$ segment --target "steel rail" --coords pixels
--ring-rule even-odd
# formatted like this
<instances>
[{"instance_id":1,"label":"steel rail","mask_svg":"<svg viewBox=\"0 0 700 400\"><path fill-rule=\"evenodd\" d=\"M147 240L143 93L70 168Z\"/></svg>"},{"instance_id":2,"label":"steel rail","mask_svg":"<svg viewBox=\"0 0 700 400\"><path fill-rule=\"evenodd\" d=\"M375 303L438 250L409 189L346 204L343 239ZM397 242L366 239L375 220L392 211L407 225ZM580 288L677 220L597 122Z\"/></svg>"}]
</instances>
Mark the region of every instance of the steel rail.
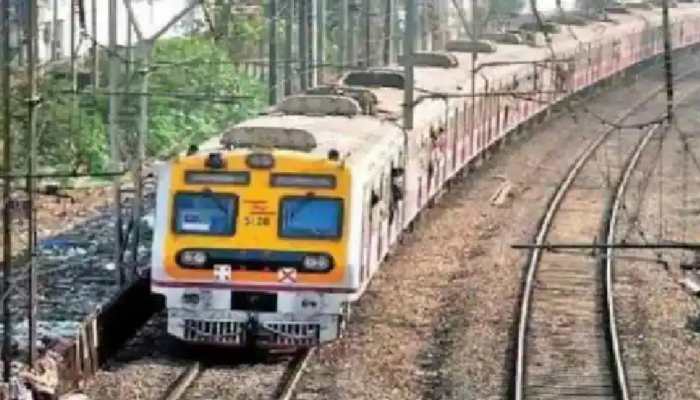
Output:
<instances>
[{"instance_id":1,"label":"steel rail","mask_svg":"<svg viewBox=\"0 0 700 400\"><path fill-rule=\"evenodd\" d=\"M521 400L525 399L525 368L528 325L535 281L535 277L546 242L546 238L550 230L554 217L558 211L565 196L571 187L573 182L596 150L606 141L610 134L616 131L618 127L613 127L606 130L592 143L586 148L569 170L550 201L538 228L538 232L535 238L535 247L531 250L525 282L521 298L520 314L517 334L514 385L514 399ZM615 120L615 124L621 123L644 105L653 100L666 88L662 85L628 109L619 117ZM700 69L694 69L678 76L675 80L681 80L697 73Z\"/></svg>"},{"instance_id":2,"label":"steel rail","mask_svg":"<svg viewBox=\"0 0 700 400\"><path fill-rule=\"evenodd\" d=\"M161 398L163 400L180 400L183 396L200 375L203 369L202 363L197 361L189 365L168 388L165 393Z\"/></svg>"},{"instance_id":3,"label":"steel rail","mask_svg":"<svg viewBox=\"0 0 700 400\"><path fill-rule=\"evenodd\" d=\"M304 370L315 351L315 347L310 349L301 350L290 363L287 372L283 378L281 383L274 398L278 400L291 400L294 394L294 392Z\"/></svg>"},{"instance_id":4,"label":"steel rail","mask_svg":"<svg viewBox=\"0 0 700 400\"><path fill-rule=\"evenodd\" d=\"M608 325L608 332L610 336L610 345L620 398L624 400L630 399L629 390L619 338L614 303L614 281L613 276L614 260L613 256L614 248L610 247L606 249L605 264L605 274L604 291L607 309ZM625 170L617 186L612 205L607 218L606 237L606 243L610 244L614 242L618 215L621 207L624 203L624 199L630 178L639 161L642 154L651 139L659 129L660 126L655 126L649 130L638 144L633 155L628 162Z\"/></svg>"}]
</instances>

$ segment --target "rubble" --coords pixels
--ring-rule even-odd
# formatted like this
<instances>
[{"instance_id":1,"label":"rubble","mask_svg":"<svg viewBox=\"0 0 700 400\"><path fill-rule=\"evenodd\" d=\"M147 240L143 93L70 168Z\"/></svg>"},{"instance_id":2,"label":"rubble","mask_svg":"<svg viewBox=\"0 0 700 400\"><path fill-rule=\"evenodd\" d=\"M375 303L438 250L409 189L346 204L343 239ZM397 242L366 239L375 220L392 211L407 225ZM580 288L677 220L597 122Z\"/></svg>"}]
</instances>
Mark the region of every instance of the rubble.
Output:
<instances>
[{"instance_id":1,"label":"rubble","mask_svg":"<svg viewBox=\"0 0 700 400\"><path fill-rule=\"evenodd\" d=\"M98 187L71 194L71 201L40 198L37 215L39 232L38 253L34 260L38 278L38 327L39 347L43 349L49 344L62 339L72 340L76 334L76 329L84 318L113 297L119 290L113 257L114 249L114 228L112 212L109 206L105 188ZM12 278L18 286L11 299L11 307L15 323L13 327L13 341L17 346L18 357L26 351L28 335L27 312L28 281L26 268L15 265ZM149 258L149 243L139 247L139 261L145 264ZM144 229L143 240L150 240L150 224L146 217L142 225ZM15 223L13 229L18 237L25 235L26 225ZM149 196L145 204L147 211L152 208L153 199ZM13 250L22 250L16 243ZM3 329L0 323L0 336Z\"/></svg>"}]
</instances>

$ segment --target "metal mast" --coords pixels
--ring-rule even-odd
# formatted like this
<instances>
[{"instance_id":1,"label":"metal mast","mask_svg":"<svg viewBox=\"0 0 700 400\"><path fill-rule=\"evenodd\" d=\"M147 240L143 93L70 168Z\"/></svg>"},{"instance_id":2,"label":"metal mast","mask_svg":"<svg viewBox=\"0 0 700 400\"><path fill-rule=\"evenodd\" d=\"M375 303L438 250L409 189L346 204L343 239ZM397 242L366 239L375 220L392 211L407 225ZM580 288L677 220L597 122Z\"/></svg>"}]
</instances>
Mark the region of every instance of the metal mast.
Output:
<instances>
[{"instance_id":1,"label":"metal mast","mask_svg":"<svg viewBox=\"0 0 700 400\"><path fill-rule=\"evenodd\" d=\"M27 100L28 114L27 146L29 150L29 154L27 162L26 188L27 194L27 213L28 225L27 252L29 259L29 294L28 305L29 347L28 362L33 368L36 357L37 326L36 315L36 300L37 290L35 256L35 242L36 238L34 194L36 185L34 177L36 166L36 131L37 119L36 106L39 104L35 72L37 49L37 0L29 0L29 7L27 17L27 34L26 43L28 64L26 69L29 89L29 96Z\"/></svg>"},{"instance_id":2,"label":"metal mast","mask_svg":"<svg viewBox=\"0 0 700 400\"><path fill-rule=\"evenodd\" d=\"M407 0L406 7L407 7L406 20L406 33L404 41L404 74L405 78L404 99L404 129L413 129L414 115L413 116L414 98L414 60L416 32L417 17L416 8L416 0Z\"/></svg>"},{"instance_id":3,"label":"metal mast","mask_svg":"<svg viewBox=\"0 0 700 400\"><path fill-rule=\"evenodd\" d=\"M2 8L0 12L2 16L2 72L3 134L3 170L5 177L3 181L3 278L2 291L4 295L3 304L3 345L2 349L3 369L3 381L9 382L11 370L11 351L12 323L10 307L10 277L12 261L11 216L9 204L11 193L11 182L9 178L12 171L11 148L12 148L11 127L10 81L11 79L10 58L10 0L2 0Z\"/></svg>"}]
</instances>

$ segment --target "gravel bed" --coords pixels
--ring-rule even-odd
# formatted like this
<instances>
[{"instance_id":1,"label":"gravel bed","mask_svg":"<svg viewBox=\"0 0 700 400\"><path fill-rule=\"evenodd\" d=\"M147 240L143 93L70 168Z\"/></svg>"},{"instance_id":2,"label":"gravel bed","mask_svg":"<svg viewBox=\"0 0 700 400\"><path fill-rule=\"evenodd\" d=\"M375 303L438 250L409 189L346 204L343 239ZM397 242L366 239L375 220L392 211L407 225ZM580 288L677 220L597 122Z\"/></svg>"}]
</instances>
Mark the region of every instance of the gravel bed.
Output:
<instances>
[{"instance_id":1,"label":"gravel bed","mask_svg":"<svg viewBox=\"0 0 700 400\"><path fill-rule=\"evenodd\" d=\"M691 252L679 250L661 251L618 251L621 256L646 257L649 261L630 260L620 257L616 263L616 307L619 316L620 332L623 342L623 356L628 369L643 371L644 382L633 382L632 393L641 399L669 400L700 399L700 299L687 292L680 282L691 275L680 268L681 263L688 264L700 262L700 258ZM627 213L623 213L617 233L620 240L639 243L659 241L659 220L663 221L663 238L667 240L697 242L700 223L700 182L698 178L698 166L688 157L684 162L683 147L678 131L674 129L667 136L659 159L660 140L651 143L642 161L651 166L634 175L626 200ZM690 135L689 146L694 155L700 154L700 144L696 134L700 117L694 109L700 99L700 92L696 92L677 112L677 125ZM667 266L654 262L657 256L668 262ZM662 216L659 209L659 201L663 197ZM687 176L683 174L685 164Z\"/></svg>"},{"instance_id":2,"label":"gravel bed","mask_svg":"<svg viewBox=\"0 0 700 400\"><path fill-rule=\"evenodd\" d=\"M132 399L136 400L157 399L162 395L167 387L186 367L190 361L182 353L182 349L173 341L164 334L166 327L166 314L162 313L149 321L102 370L86 383L82 390L90 399L98 400L103 399Z\"/></svg>"},{"instance_id":3,"label":"gravel bed","mask_svg":"<svg viewBox=\"0 0 700 400\"><path fill-rule=\"evenodd\" d=\"M357 304L345 338L320 349L300 382L297 399L500 399L505 397L510 384L512 336L526 253L510 250L509 244L530 241L545 204L570 163L578 154L592 134L602 128L588 113L579 112L575 123L565 114L536 129L538 134L518 140L453 188L436 207L426 212L418 228L383 266L365 295ZM642 97L661 82L659 78L641 79L634 87L613 90L588 103L587 107L610 118L629 104L629 99ZM490 198L502 185L504 177L513 185L509 200L500 207L489 204Z\"/></svg>"},{"instance_id":4,"label":"gravel bed","mask_svg":"<svg viewBox=\"0 0 700 400\"><path fill-rule=\"evenodd\" d=\"M258 363L247 365L239 365L235 367L223 365L207 368L182 399L184 400L267 400L272 399L278 384L281 380L287 366L287 362L270 361L270 364Z\"/></svg>"},{"instance_id":5,"label":"gravel bed","mask_svg":"<svg viewBox=\"0 0 700 400\"><path fill-rule=\"evenodd\" d=\"M269 399L275 391L289 362L289 356L269 356L231 349L203 348L186 346L166 335L166 313L161 313L146 324L101 371L86 383L80 391L93 400L110 399L136 399L141 400L160 399L168 387L195 359L204 362L203 371L186 393L184 399L194 400L241 399Z\"/></svg>"}]
</instances>

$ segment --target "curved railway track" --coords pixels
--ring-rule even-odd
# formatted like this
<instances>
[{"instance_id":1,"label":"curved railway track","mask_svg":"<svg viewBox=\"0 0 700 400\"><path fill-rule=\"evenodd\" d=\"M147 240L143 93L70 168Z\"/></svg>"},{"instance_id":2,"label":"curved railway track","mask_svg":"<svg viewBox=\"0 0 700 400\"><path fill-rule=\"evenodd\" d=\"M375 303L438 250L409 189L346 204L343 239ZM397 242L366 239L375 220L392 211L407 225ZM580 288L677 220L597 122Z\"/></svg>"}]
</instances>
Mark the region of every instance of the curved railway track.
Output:
<instances>
[{"instance_id":1,"label":"curved railway track","mask_svg":"<svg viewBox=\"0 0 700 400\"><path fill-rule=\"evenodd\" d=\"M296 353L290 361L278 367L286 369L281 375L281 380L273 390L269 398L279 400L291 400L298 382L311 356L313 355L314 349L309 350L302 350ZM208 367L205 363L198 361L194 361L185 367L173 382L168 387L165 392L160 398L162 400L179 400L191 397L194 398L207 398L198 396L195 384L206 372ZM229 373L234 374L241 371L234 368Z\"/></svg>"},{"instance_id":2,"label":"curved railway track","mask_svg":"<svg viewBox=\"0 0 700 400\"><path fill-rule=\"evenodd\" d=\"M521 300L515 359L514 398L518 400L526 399L593 398L630 400L630 374L625 370L617 329L614 299L613 248L605 251L602 265L584 254L550 254L543 256L543 248L534 248L530 254ZM615 239L615 226L629 179L637 165L641 154L659 128L657 124L642 135L631 133L618 136L615 152L630 154L621 171L609 203L606 187L610 187L610 175L606 176L607 184L595 181L602 175L592 163L604 149L607 163L607 147L615 127L606 130L587 147L572 166L550 200L535 237L535 245L544 247L549 241L592 242L603 233L605 243L612 244ZM655 91L628 109L615 123L620 124L657 97L659 91ZM694 70L679 76L678 80L696 75L698 71Z\"/></svg>"}]
</instances>

